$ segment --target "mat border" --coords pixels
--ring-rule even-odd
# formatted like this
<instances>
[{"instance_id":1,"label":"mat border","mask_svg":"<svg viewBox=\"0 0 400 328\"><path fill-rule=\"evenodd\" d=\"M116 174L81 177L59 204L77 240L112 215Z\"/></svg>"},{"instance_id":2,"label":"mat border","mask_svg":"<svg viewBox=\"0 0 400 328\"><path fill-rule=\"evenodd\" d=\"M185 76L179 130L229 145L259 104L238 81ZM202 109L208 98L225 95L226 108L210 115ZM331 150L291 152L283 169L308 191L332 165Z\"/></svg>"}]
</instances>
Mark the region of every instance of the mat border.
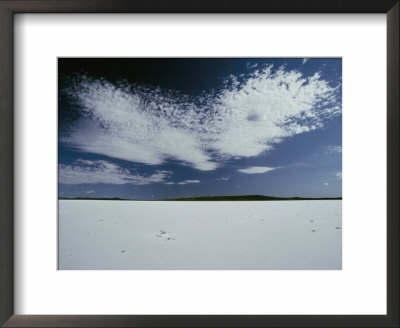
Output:
<instances>
[{"instance_id":1,"label":"mat border","mask_svg":"<svg viewBox=\"0 0 400 328\"><path fill-rule=\"evenodd\" d=\"M5 327L240 327L399 327L399 169L399 28L399 0L23 0L0 0L0 186L0 324ZM13 148L13 34L14 22L13 18L16 13L201 13L385 13L387 17L387 244L387 315L255 315L249 316L211 315L129 315L14 315L13 278L13 221L14 215Z\"/></svg>"}]
</instances>

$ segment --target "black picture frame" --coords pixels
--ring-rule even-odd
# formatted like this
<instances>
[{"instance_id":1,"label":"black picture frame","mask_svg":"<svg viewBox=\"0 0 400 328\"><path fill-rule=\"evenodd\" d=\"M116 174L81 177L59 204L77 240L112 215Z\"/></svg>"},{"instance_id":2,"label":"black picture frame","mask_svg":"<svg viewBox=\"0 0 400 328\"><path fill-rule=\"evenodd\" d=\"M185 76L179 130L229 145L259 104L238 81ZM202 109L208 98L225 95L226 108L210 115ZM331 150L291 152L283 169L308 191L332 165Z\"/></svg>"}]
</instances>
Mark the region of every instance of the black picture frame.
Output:
<instances>
[{"instance_id":1,"label":"black picture frame","mask_svg":"<svg viewBox=\"0 0 400 328\"><path fill-rule=\"evenodd\" d=\"M212 327L364 327L399 327L399 157L399 0L393 0L84 0L0 0L0 189L0 324L6 327L167 327ZM14 209L13 166L13 16L17 13L385 13L387 17L387 315L257 315L247 316L211 315L131 315L14 315L13 278L13 221Z\"/></svg>"}]
</instances>

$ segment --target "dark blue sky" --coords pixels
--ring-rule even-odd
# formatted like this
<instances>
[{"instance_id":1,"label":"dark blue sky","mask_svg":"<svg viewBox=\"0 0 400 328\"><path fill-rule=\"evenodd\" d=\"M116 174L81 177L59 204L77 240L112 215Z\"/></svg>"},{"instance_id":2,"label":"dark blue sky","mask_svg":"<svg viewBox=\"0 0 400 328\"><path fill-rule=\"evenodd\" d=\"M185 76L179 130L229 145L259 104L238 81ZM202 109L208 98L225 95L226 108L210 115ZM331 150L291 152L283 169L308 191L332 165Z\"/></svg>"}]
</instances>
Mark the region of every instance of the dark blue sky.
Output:
<instances>
[{"instance_id":1,"label":"dark blue sky","mask_svg":"<svg viewBox=\"0 0 400 328\"><path fill-rule=\"evenodd\" d=\"M114 58L100 59L59 58L59 197L116 197L134 199L158 199L212 195L237 195L260 194L273 196L328 197L342 196L342 174L341 58L294 58L272 59L249 58L213 59L160 59Z\"/></svg>"}]
</instances>

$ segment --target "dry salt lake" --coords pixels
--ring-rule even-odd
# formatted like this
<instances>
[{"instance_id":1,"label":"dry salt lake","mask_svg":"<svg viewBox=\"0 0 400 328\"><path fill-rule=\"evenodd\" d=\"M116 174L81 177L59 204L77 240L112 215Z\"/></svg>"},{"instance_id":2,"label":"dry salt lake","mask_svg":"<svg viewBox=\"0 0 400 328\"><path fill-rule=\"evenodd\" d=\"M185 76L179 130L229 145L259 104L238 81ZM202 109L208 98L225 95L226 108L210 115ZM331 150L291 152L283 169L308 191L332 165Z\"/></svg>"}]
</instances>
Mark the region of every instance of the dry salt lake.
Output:
<instances>
[{"instance_id":1,"label":"dry salt lake","mask_svg":"<svg viewBox=\"0 0 400 328\"><path fill-rule=\"evenodd\" d=\"M135 269L242 270L340 270L342 261L342 200L258 201L187 201L183 202L147 201L77 200L59 200L59 270L82 270L93 269L108 270Z\"/></svg>"}]
</instances>

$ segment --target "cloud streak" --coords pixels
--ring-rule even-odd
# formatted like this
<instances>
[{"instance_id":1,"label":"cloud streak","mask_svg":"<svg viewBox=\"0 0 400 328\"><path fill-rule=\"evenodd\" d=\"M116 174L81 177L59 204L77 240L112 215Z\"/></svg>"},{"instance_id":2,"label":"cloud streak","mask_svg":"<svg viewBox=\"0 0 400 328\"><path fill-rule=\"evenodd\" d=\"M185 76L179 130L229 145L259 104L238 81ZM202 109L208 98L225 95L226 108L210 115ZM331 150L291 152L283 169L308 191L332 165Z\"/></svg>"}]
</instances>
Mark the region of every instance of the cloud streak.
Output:
<instances>
[{"instance_id":1,"label":"cloud streak","mask_svg":"<svg viewBox=\"0 0 400 328\"><path fill-rule=\"evenodd\" d=\"M329 154L342 153L342 146L328 146L326 153Z\"/></svg>"},{"instance_id":2,"label":"cloud streak","mask_svg":"<svg viewBox=\"0 0 400 328\"><path fill-rule=\"evenodd\" d=\"M247 167L249 168L242 169L238 169L237 171L242 173L249 174L259 174L266 173L270 171L274 170L277 168L267 167Z\"/></svg>"},{"instance_id":3,"label":"cloud streak","mask_svg":"<svg viewBox=\"0 0 400 328\"><path fill-rule=\"evenodd\" d=\"M296 71L275 70L270 66L262 70L257 70L244 76L231 76L225 80L220 90L203 94L197 97L187 96L176 91L131 84L122 81L113 83L103 79L95 79L85 75L66 78L66 87L60 91L62 95L68 97L69 102L79 107L82 115L77 123L69 127L59 139L62 143L81 151L98 154L129 161L153 165L159 165L170 159L203 171L210 171L222 166L226 160L257 156L272 149L274 145L289 137L323 127L325 121L341 113L341 107L337 99L337 88L332 87L317 73L309 78Z\"/></svg>"},{"instance_id":4,"label":"cloud streak","mask_svg":"<svg viewBox=\"0 0 400 328\"><path fill-rule=\"evenodd\" d=\"M184 180L186 181L179 182L176 184L182 185L191 184L200 183L200 180Z\"/></svg>"},{"instance_id":5,"label":"cloud streak","mask_svg":"<svg viewBox=\"0 0 400 328\"><path fill-rule=\"evenodd\" d=\"M95 184L100 183L120 185L125 184L144 185L152 183L160 183L172 173L168 171L157 171L153 174L146 176L136 174L132 174L129 170L107 161L90 161L78 160L72 165L59 164L59 183L71 185L82 184Z\"/></svg>"}]
</instances>

